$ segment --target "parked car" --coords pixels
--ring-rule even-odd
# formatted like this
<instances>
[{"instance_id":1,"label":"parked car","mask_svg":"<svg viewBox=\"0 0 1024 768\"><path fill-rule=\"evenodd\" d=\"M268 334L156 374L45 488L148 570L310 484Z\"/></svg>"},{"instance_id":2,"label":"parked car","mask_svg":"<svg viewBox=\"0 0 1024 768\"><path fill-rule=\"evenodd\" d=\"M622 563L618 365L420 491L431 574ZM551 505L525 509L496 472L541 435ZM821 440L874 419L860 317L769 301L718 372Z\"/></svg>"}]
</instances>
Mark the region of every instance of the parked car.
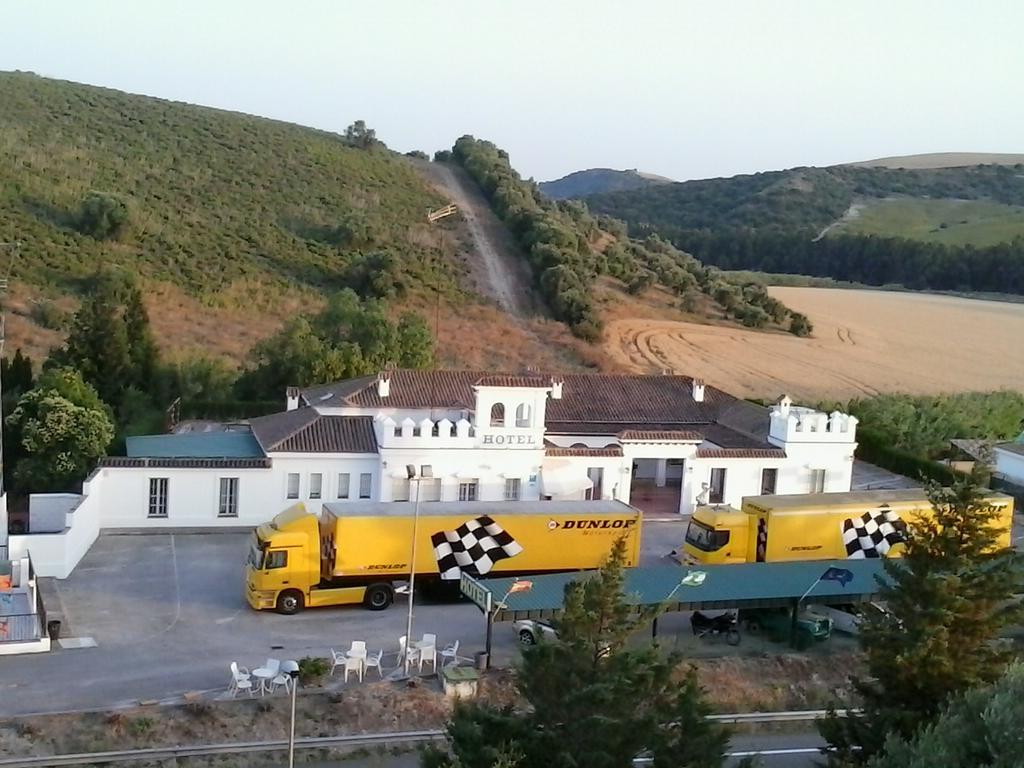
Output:
<instances>
[{"instance_id":1,"label":"parked car","mask_svg":"<svg viewBox=\"0 0 1024 768\"><path fill-rule=\"evenodd\" d=\"M514 628L521 644L526 645L535 645L542 636L547 639L555 639L557 635L554 629L547 622L526 619L514 621Z\"/></svg>"},{"instance_id":2,"label":"parked car","mask_svg":"<svg viewBox=\"0 0 1024 768\"><path fill-rule=\"evenodd\" d=\"M832 620L833 630L853 635L858 635L860 623L867 614L887 614L888 612L882 605L875 603L863 603L861 604L853 604L833 606L824 606L820 608L822 614Z\"/></svg>"},{"instance_id":3,"label":"parked car","mask_svg":"<svg viewBox=\"0 0 1024 768\"><path fill-rule=\"evenodd\" d=\"M754 634L761 632L775 642L789 642L792 631L791 611L786 608L766 608L762 609L745 609L740 611L739 618L747 632ZM831 636L832 622L830 618L805 609L797 617L795 644L797 648L805 648L814 642L820 642L826 640Z\"/></svg>"}]
</instances>

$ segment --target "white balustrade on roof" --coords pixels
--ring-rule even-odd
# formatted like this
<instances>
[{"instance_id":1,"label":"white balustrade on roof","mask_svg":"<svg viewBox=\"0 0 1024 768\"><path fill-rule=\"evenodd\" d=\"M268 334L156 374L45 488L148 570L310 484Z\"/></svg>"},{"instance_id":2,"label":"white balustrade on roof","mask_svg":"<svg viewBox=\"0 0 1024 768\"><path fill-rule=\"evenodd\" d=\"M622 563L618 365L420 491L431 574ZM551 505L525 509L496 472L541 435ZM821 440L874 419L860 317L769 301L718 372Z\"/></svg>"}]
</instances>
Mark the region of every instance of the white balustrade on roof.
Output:
<instances>
[{"instance_id":1,"label":"white balustrade on roof","mask_svg":"<svg viewBox=\"0 0 1024 768\"><path fill-rule=\"evenodd\" d=\"M445 417L437 421L425 418L418 422L406 417L399 423L389 416L376 418L374 424L378 443L381 447L438 448L448 448L455 447L462 448L473 447L476 435L473 425L466 419L460 419L455 423Z\"/></svg>"}]
</instances>

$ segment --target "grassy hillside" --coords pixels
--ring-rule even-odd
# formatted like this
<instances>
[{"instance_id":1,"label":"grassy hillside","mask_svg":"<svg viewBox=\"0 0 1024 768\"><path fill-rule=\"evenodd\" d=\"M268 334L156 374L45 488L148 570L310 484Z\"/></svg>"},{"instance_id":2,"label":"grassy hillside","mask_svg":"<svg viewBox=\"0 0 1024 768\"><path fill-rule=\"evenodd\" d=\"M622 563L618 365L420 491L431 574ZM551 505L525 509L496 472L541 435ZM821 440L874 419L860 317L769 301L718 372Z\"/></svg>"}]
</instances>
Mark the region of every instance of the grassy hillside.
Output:
<instances>
[{"instance_id":1,"label":"grassy hillside","mask_svg":"<svg viewBox=\"0 0 1024 768\"><path fill-rule=\"evenodd\" d=\"M988 246L1009 241L1018 236L1024 236L1024 206L1014 206L980 200L892 198L885 198L854 205L829 231L829 235L856 234L908 237L917 240L955 245L970 244Z\"/></svg>"},{"instance_id":2,"label":"grassy hillside","mask_svg":"<svg viewBox=\"0 0 1024 768\"><path fill-rule=\"evenodd\" d=\"M936 168L948 168L978 165L1018 165L1024 163L1024 154L988 153L974 153L968 152L962 153L948 152L946 153L933 153L886 157L851 163L847 165L858 166L913 169Z\"/></svg>"},{"instance_id":3,"label":"grassy hillside","mask_svg":"<svg viewBox=\"0 0 1024 768\"><path fill-rule=\"evenodd\" d=\"M603 168L596 168L574 172L556 180L539 183L538 187L544 195L555 200L586 197L597 193L629 190L657 184L671 183L671 180L664 177L641 173L635 170L618 170Z\"/></svg>"},{"instance_id":4,"label":"grassy hillside","mask_svg":"<svg viewBox=\"0 0 1024 768\"><path fill-rule=\"evenodd\" d=\"M13 277L31 283L72 289L101 262L119 264L146 277L169 281L194 294L212 294L242 280L324 287L339 287L351 258L358 252L381 250L402 254L404 270L416 275L436 254L422 212L442 202L404 161L384 149L365 150L347 146L339 136L284 123L21 74L0 73L0 239L24 242ZM78 219L83 200L92 190L117 197L128 207L128 225L116 239L103 240L81 233Z\"/></svg>"},{"instance_id":5,"label":"grassy hillside","mask_svg":"<svg viewBox=\"0 0 1024 768\"><path fill-rule=\"evenodd\" d=\"M660 185L627 191L606 193L587 197L590 210L622 218L634 226L645 225L659 231L678 229L746 229L781 232L800 230L817 232L839 219L854 201L895 196L981 200L1012 205L1024 205L1024 167L991 165L960 168L909 170L844 166L825 168L802 168L740 176Z\"/></svg>"}]
</instances>

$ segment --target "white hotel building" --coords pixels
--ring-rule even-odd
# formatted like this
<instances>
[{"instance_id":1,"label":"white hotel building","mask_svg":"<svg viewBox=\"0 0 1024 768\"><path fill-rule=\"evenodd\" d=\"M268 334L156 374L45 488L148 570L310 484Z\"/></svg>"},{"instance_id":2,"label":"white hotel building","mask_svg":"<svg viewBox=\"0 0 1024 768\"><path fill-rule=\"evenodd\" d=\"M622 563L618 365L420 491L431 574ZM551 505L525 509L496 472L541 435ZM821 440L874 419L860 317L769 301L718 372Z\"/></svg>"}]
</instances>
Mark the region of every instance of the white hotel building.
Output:
<instances>
[{"instance_id":1,"label":"white hotel building","mask_svg":"<svg viewBox=\"0 0 1024 768\"><path fill-rule=\"evenodd\" d=\"M83 494L37 495L31 499L29 534L11 537L12 553L29 548L40 574L66 577L101 529L204 528L258 525L298 500L317 513L324 502L413 500L419 484L421 502L458 501L619 499L654 515L688 515L698 503L739 505L743 496L765 493L833 492L850 490L857 420L852 416L797 407L786 397L770 408L762 408L685 376L571 374L551 376L449 371L400 370L302 390L288 389L287 410L214 431L129 438L127 456L104 458L84 485ZM411 464L427 479L409 484L406 466Z\"/></svg>"}]
</instances>

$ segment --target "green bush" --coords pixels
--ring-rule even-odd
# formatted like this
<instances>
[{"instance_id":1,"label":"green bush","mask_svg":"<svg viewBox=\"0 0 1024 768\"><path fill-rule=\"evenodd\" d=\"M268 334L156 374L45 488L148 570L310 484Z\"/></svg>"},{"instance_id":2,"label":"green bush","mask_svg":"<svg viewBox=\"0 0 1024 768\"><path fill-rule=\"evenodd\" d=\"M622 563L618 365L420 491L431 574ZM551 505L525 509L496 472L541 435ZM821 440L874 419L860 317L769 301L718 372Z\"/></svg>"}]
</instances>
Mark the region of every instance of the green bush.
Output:
<instances>
[{"instance_id":1,"label":"green bush","mask_svg":"<svg viewBox=\"0 0 1024 768\"><path fill-rule=\"evenodd\" d=\"M96 192L91 192L82 200L78 223L78 227L81 232L92 237L97 240L115 239L121 235L127 226L129 217L127 205L119 198L111 194Z\"/></svg>"},{"instance_id":2,"label":"green bush","mask_svg":"<svg viewBox=\"0 0 1024 768\"><path fill-rule=\"evenodd\" d=\"M180 405L180 419L199 419L224 420L250 418L278 412L282 410L284 394L282 390L281 399L275 400L183 400Z\"/></svg>"},{"instance_id":3,"label":"green bush","mask_svg":"<svg viewBox=\"0 0 1024 768\"><path fill-rule=\"evenodd\" d=\"M858 458L904 476L916 479L934 480L944 485L950 485L958 479L962 479L963 475L947 466L892 446L892 440L884 434L858 426L857 435L858 446L857 453Z\"/></svg>"},{"instance_id":4,"label":"green bush","mask_svg":"<svg viewBox=\"0 0 1024 768\"><path fill-rule=\"evenodd\" d=\"M69 318L68 313L60 309L54 302L44 299L34 304L31 309L30 316L37 324L46 329L60 331L65 329Z\"/></svg>"},{"instance_id":5,"label":"green bush","mask_svg":"<svg viewBox=\"0 0 1024 768\"><path fill-rule=\"evenodd\" d=\"M303 686L317 684L331 670L328 662L325 658L317 657L304 657L298 661L299 669L299 679Z\"/></svg>"}]
</instances>

